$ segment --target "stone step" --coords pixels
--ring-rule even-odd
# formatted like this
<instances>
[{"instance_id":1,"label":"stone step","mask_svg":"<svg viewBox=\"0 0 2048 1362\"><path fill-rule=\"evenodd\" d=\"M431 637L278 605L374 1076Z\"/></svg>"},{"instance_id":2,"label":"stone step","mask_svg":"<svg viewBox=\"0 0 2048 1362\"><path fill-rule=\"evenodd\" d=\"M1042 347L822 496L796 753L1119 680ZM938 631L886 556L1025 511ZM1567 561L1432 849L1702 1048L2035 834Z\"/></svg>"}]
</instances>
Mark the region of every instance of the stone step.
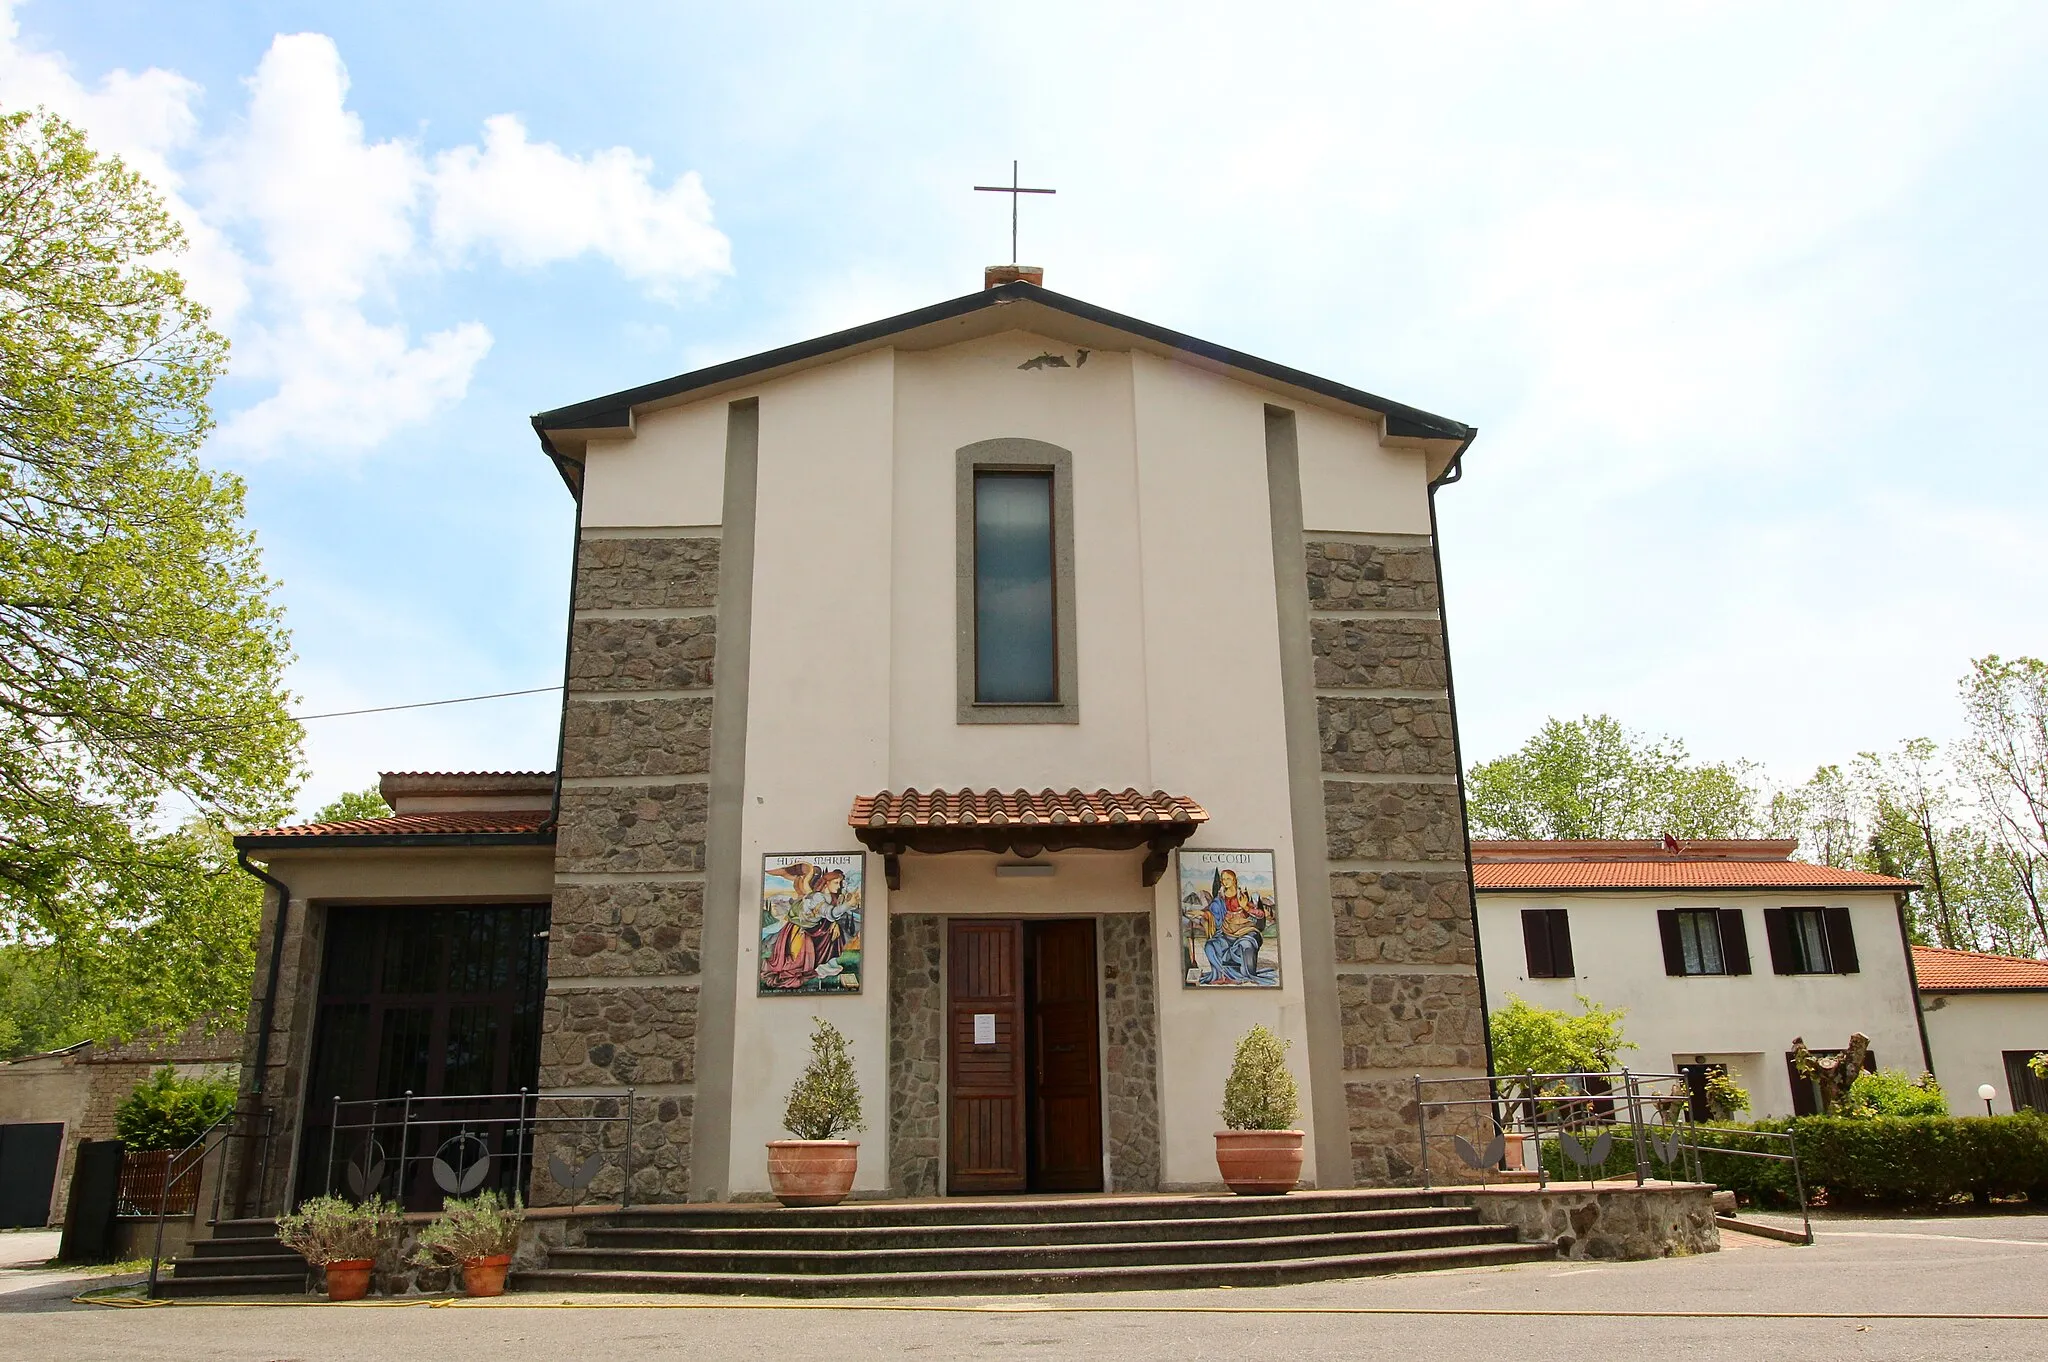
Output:
<instances>
[{"instance_id":1,"label":"stone step","mask_svg":"<svg viewBox=\"0 0 2048 1362\"><path fill-rule=\"evenodd\" d=\"M1004 1269L903 1274L874 1272L812 1275L781 1273L693 1273L646 1271L582 1271L549 1269L514 1272L510 1289L522 1292L658 1292L789 1297L836 1297L1027 1294L1055 1292L1274 1286L1290 1283L1447 1268L1498 1265L1556 1259L1553 1244L1494 1243L1351 1255L1332 1255L1254 1262Z\"/></svg>"},{"instance_id":2,"label":"stone step","mask_svg":"<svg viewBox=\"0 0 2048 1362\"><path fill-rule=\"evenodd\" d=\"M566 1271L809 1276L883 1273L910 1277L1007 1270L1038 1272L1098 1267L1149 1267L1199 1263L1220 1267L1325 1257L1346 1257L1517 1242L1514 1229L1505 1226L1473 1225L1323 1234L1273 1236L1253 1239L1051 1245L1013 1244L966 1247L895 1247L850 1251L746 1251L686 1249L559 1248L550 1251L549 1269Z\"/></svg>"},{"instance_id":3,"label":"stone step","mask_svg":"<svg viewBox=\"0 0 2048 1362\"><path fill-rule=\"evenodd\" d=\"M289 1274L207 1277L169 1277L160 1279L158 1291L159 1296L171 1298L208 1296L226 1296L300 1294L306 1291L308 1278L302 1262L299 1270Z\"/></svg>"},{"instance_id":4,"label":"stone step","mask_svg":"<svg viewBox=\"0 0 2048 1362\"><path fill-rule=\"evenodd\" d=\"M251 1256L258 1255L299 1257L294 1251L287 1248L274 1237L262 1238L246 1237L194 1241L190 1246L190 1254L195 1257Z\"/></svg>"},{"instance_id":5,"label":"stone step","mask_svg":"<svg viewBox=\"0 0 2048 1362\"><path fill-rule=\"evenodd\" d=\"M1476 1224L1477 1212L1470 1207L1419 1207L1277 1215L1076 1221L1044 1223L970 1223L853 1227L832 1226L697 1228L637 1225L588 1229L585 1247L615 1249L773 1250L790 1251L968 1247L1239 1239L1277 1235L1312 1235Z\"/></svg>"},{"instance_id":6,"label":"stone step","mask_svg":"<svg viewBox=\"0 0 2048 1362\"><path fill-rule=\"evenodd\" d=\"M178 1258L172 1262L172 1276L187 1280L241 1276L274 1276L296 1271L302 1278L306 1268L305 1261L296 1253L253 1255L210 1255Z\"/></svg>"},{"instance_id":7,"label":"stone step","mask_svg":"<svg viewBox=\"0 0 2048 1362\"><path fill-rule=\"evenodd\" d=\"M1362 1191L1295 1192L1282 1196L1094 1196L1065 1199L1023 1199L959 1198L935 1202L851 1202L828 1208L793 1209L772 1205L676 1205L616 1212L610 1219L619 1227L712 1228L781 1227L869 1227L963 1223L992 1224L1043 1224L1109 1220L1172 1219L1325 1213L1337 1211L1459 1205L1441 1192L1414 1190L1366 1190Z\"/></svg>"},{"instance_id":8,"label":"stone step","mask_svg":"<svg viewBox=\"0 0 2048 1362\"><path fill-rule=\"evenodd\" d=\"M249 1218L245 1219L224 1219L214 1223L212 1236L216 1239L237 1238L275 1238L277 1223L276 1218Z\"/></svg>"}]
</instances>

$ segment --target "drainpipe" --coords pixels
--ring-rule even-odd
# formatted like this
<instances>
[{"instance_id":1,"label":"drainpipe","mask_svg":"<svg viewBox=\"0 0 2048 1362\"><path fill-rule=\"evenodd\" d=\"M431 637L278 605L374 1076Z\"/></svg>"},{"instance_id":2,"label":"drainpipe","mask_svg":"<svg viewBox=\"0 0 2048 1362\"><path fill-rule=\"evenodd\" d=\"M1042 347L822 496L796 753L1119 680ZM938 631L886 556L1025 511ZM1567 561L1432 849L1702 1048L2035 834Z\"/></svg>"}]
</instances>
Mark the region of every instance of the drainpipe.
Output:
<instances>
[{"instance_id":1,"label":"drainpipe","mask_svg":"<svg viewBox=\"0 0 2048 1362\"><path fill-rule=\"evenodd\" d=\"M1440 632L1443 638L1447 700L1451 714L1456 780L1464 838L1464 851L1475 953L1475 974L1482 1019L1482 1041L1488 1075L1494 1074L1494 1061L1477 902L1461 736L1457 715L1446 600L1443 584L1442 561L1436 502L1436 491L1462 479L1462 458L1478 434L1476 428L1471 428L1442 473L1428 485L1431 547L1439 597Z\"/></svg>"},{"instance_id":2,"label":"drainpipe","mask_svg":"<svg viewBox=\"0 0 2048 1362\"><path fill-rule=\"evenodd\" d=\"M249 1124L249 1137L253 1138L254 1117L261 1106L266 1087L270 1048L291 899L291 887L251 861L246 851L237 849L237 865L278 894L266 984L259 1014L259 1027L253 1073L245 1087L246 1106L245 1119ZM252 1163L244 1157L236 1208L246 1205Z\"/></svg>"}]
</instances>

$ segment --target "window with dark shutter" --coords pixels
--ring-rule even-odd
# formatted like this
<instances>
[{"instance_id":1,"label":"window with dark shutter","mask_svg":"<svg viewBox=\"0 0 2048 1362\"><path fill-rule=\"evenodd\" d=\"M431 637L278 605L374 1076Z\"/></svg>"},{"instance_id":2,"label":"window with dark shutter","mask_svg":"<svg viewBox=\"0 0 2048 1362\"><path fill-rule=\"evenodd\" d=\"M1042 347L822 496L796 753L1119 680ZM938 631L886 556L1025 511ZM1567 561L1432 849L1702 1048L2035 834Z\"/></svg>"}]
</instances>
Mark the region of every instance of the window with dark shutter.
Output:
<instances>
[{"instance_id":1,"label":"window with dark shutter","mask_svg":"<svg viewBox=\"0 0 2048 1362\"><path fill-rule=\"evenodd\" d=\"M1722 911L1713 909L1658 910L1658 921L1667 974L1693 976L1722 975L1733 972L1722 926ZM1743 962L1747 965L1746 934L1740 936Z\"/></svg>"},{"instance_id":2,"label":"window with dark shutter","mask_svg":"<svg viewBox=\"0 0 2048 1362\"><path fill-rule=\"evenodd\" d=\"M1667 975L1682 976L1686 971L1677 915L1676 910L1658 910L1657 919Z\"/></svg>"},{"instance_id":3,"label":"window with dark shutter","mask_svg":"<svg viewBox=\"0 0 2048 1362\"><path fill-rule=\"evenodd\" d=\"M1567 909L1526 909L1521 912L1528 978L1569 978L1575 975Z\"/></svg>"},{"instance_id":4,"label":"window with dark shutter","mask_svg":"<svg viewBox=\"0 0 2048 1362\"><path fill-rule=\"evenodd\" d=\"M1729 975L1749 975L1752 970L1744 914L1742 909L1722 909L1718 916L1726 970Z\"/></svg>"},{"instance_id":5,"label":"window with dark shutter","mask_svg":"<svg viewBox=\"0 0 2048 1362\"><path fill-rule=\"evenodd\" d=\"M2003 1059L2007 1083L2007 1095L2014 1113L2028 1110L2048 1114L2048 1080L2035 1075L2029 1066L2036 1050L2003 1051Z\"/></svg>"},{"instance_id":6,"label":"window with dark shutter","mask_svg":"<svg viewBox=\"0 0 2048 1362\"><path fill-rule=\"evenodd\" d=\"M1798 973L1787 922L1787 910L1780 908L1767 908L1763 911L1768 947L1774 973L1781 975Z\"/></svg>"},{"instance_id":7,"label":"window with dark shutter","mask_svg":"<svg viewBox=\"0 0 2048 1362\"><path fill-rule=\"evenodd\" d=\"M1824 929L1833 972L1843 974L1859 973L1860 968L1850 912L1846 907L1831 907L1823 910Z\"/></svg>"}]
</instances>

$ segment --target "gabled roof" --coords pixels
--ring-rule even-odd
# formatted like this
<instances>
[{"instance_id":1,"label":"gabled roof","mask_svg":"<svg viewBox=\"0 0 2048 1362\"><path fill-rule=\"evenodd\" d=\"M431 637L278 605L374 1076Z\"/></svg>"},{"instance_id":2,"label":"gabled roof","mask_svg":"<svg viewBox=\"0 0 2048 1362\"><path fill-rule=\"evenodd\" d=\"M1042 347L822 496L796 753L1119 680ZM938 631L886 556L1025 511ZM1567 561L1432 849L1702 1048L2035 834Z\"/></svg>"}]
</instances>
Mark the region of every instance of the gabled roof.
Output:
<instances>
[{"instance_id":1,"label":"gabled roof","mask_svg":"<svg viewBox=\"0 0 2048 1362\"><path fill-rule=\"evenodd\" d=\"M1912 949L1917 984L1923 992L1979 992L2034 991L2048 992L2048 961L1971 951L1915 945Z\"/></svg>"},{"instance_id":2,"label":"gabled roof","mask_svg":"<svg viewBox=\"0 0 2048 1362\"><path fill-rule=\"evenodd\" d=\"M1140 348L1214 370L1244 373L1280 390L1296 392L1322 404L1358 408L1382 417L1387 441L1428 451L1433 478L1440 476L1476 434L1476 428L1356 388L1106 309L1023 281L1013 281L871 323L535 414L531 421L544 449L576 492L571 468L588 438L617 437L631 432L635 410L706 398L722 390L769 379L814 364L885 346L907 349L933 348L1010 330L1050 331L1102 349Z\"/></svg>"}]
</instances>

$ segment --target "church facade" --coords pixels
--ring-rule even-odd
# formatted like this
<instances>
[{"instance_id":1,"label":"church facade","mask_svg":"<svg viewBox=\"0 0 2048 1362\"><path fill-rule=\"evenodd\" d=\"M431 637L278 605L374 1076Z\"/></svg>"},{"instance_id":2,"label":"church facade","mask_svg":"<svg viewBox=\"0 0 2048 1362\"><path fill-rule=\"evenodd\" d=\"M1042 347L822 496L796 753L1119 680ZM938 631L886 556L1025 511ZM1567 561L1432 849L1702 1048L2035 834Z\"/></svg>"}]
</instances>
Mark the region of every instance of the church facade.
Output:
<instances>
[{"instance_id":1,"label":"church facade","mask_svg":"<svg viewBox=\"0 0 2048 1362\"><path fill-rule=\"evenodd\" d=\"M634 1200L753 1198L817 1017L848 1037L867 1111L857 1195L1166 1190L1217 1185L1212 1138L1235 1040L1258 1023L1288 1040L1309 1139L1305 1179L1324 1187L1401 1183L1411 1174L1411 1078L1485 1073L1484 1012L1435 536L1434 492L1458 476L1471 427L1059 295L1011 268L977 294L761 355L539 414L533 428L574 504L576 547L558 772L387 776L392 818L254 832L239 842L271 887L245 1062L277 1116L279 1186L332 1186L343 1102L531 1091L634 1099Z\"/></svg>"}]
</instances>

